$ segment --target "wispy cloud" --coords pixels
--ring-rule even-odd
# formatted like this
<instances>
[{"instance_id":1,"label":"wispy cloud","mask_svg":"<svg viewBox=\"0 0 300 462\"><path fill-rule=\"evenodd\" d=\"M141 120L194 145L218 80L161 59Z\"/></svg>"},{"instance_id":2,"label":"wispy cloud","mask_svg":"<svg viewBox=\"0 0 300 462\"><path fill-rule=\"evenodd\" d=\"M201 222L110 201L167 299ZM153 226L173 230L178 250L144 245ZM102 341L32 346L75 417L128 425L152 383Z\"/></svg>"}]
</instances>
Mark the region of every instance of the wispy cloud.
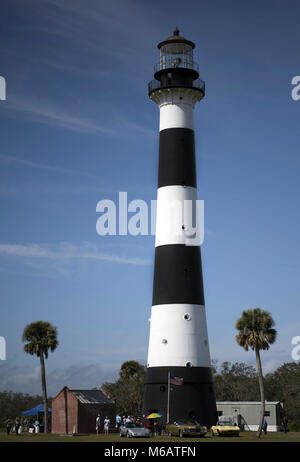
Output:
<instances>
[{"instance_id":1,"label":"wispy cloud","mask_svg":"<svg viewBox=\"0 0 300 462\"><path fill-rule=\"evenodd\" d=\"M31 100L26 100L11 96L6 108L13 111L17 111L24 114L32 120L37 122L59 127L82 133L97 133L114 136L118 134L117 130L105 125L101 125L90 119L80 116L72 115L63 110L58 106L54 106L47 102L41 103Z\"/></svg>"},{"instance_id":2,"label":"wispy cloud","mask_svg":"<svg viewBox=\"0 0 300 462\"><path fill-rule=\"evenodd\" d=\"M105 122L98 122L91 118L73 115L65 111L58 105L53 105L47 101L39 102L32 99L25 100L21 97L11 95L6 107L14 115L17 113L22 115L25 119L59 128L70 130L79 133L102 135L117 137L124 137L128 138L135 137L139 134L154 137L155 131L132 120L129 120L127 115L117 114L112 113L107 117Z\"/></svg>"},{"instance_id":3,"label":"wispy cloud","mask_svg":"<svg viewBox=\"0 0 300 462\"><path fill-rule=\"evenodd\" d=\"M5 163L11 164L18 165L30 168L58 172L63 174L76 175L93 177L93 175L87 172L77 171L71 169L67 169L62 167L54 166L49 165L33 161L17 157L0 153L0 162Z\"/></svg>"},{"instance_id":4,"label":"wispy cloud","mask_svg":"<svg viewBox=\"0 0 300 462\"><path fill-rule=\"evenodd\" d=\"M140 47L145 48L145 42L148 37L153 37L159 33L159 26L151 21L141 21L136 18L144 18L152 14L155 16L157 8L153 3L150 8L147 4L132 0L101 2L97 0L90 0L89 4L89 8L82 8L82 2L75 0L69 0L62 2L55 0L47 0L43 8L44 12L47 5L46 12L47 22L52 25L46 30L52 34L60 36L66 39L77 40L82 46L97 50L102 53L108 53L120 59L124 59L124 51L129 52L131 47L132 51ZM114 39L116 35L119 37L127 37L127 42L123 44L122 50L116 43ZM104 33L110 43L110 47L104 47L103 43ZM141 36L144 41L136 40L136 36ZM131 37L131 46L128 47L128 38ZM135 11L134 16L129 12Z\"/></svg>"},{"instance_id":5,"label":"wispy cloud","mask_svg":"<svg viewBox=\"0 0 300 462\"><path fill-rule=\"evenodd\" d=\"M125 264L141 266L152 264L149 259L137 257L128 257L104 252L98 247L89 243L84 243L81 245L76 245L67 242L63 242L55 246L53 245L31 243L27 244L0 244L0 255L12 257L36 259L49 260L59 262L64 262L72 260L81 260L104 261L119 264Z\"/></svg>"},{"instance_id":6,"label":"wispy cloud","mask_svg":"<svg viewBox=\"0 0 300 462\"><path fill-rule=\"evenodd\" d=\"M83 23L85 18L94 23L101 24L102 26L107 25L110 27L127 27L123 24L122 17L121 5L118 4L119 8L116 8L115 1L109 2L104 2L92 1L92 7L88 8L82 8L82 3L75 0L62 2L57 0L46 0L46 4L50 7L53 7L48 11L48 15L52 15L53 19L57 20L62 17L63 12L67 17L62 19L68 19L69 24L78 25L75 19L79 19ZM123 0L122 4L125 9L128 5L133 3L127 0Z\"/></svg>"},{"instance_id":7,"label":"wispy cloud","mask_svg":"<svg viewBox=\"0 0 300 462\"><path fill-rule=\"evenodd\" d=\"M45 66L49 67L54 68L60 71L66 71L70 73L74 76L74 74L81 74L84 78L88 77L95 78L99 78L111 76L115 75L111 70L100 67L95 67L91 65L90 68L80 65L80 63L70 63L65 61L64 56L59 56L56 49L55 57L38 56L38 57L32 56L33 62L40 66Z\"/></svg>"}]
</instances>

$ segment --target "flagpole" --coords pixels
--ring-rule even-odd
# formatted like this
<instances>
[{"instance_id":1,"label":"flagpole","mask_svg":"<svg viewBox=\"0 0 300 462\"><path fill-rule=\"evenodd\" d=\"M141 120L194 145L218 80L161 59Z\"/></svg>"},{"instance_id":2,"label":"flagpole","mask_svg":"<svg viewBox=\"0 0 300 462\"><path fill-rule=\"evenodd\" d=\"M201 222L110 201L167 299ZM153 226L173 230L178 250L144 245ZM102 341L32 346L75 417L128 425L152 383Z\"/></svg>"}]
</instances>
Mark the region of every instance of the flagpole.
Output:
<instances>
[{"instance_id":1,"label":"flagpole","mask_svg":"<svg viewBox=\"0 0 300 462\"><path fill-rule=\"evenodd\" d=\"M168 372L168 395L167 400L168 398L167 407L167 423L169 423L169 419L170 407L170 372Z\"/></svg>"}]
</instances>

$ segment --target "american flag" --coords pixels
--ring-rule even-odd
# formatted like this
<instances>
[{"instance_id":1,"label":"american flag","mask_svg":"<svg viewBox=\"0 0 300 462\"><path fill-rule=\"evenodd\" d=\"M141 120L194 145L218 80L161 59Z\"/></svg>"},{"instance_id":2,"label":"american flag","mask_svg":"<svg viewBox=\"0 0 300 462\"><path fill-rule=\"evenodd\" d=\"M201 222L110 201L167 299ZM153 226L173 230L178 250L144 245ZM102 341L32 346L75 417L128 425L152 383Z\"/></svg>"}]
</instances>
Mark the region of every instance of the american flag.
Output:
<instances>
[{"instance_id":1,"label":"american flag","mask_svg":"<svg viewBox=\"0 0 300 462\"><path fill-rule=\"evenodd\" d=\"M170 376L170 384L178 386L181 386L183 383L183 378L181 377L176 377Z\"/></svg>"}]
</instances>

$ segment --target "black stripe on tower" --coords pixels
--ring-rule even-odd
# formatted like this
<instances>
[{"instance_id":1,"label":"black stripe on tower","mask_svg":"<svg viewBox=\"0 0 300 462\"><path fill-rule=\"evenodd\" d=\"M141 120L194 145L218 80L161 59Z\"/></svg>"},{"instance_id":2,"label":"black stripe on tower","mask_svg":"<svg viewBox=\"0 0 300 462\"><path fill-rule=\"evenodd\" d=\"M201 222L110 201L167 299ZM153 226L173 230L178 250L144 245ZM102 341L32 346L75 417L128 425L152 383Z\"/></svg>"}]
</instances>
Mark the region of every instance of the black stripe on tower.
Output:
<instances>
[{"instance_id":1,"label":"black stripe on tower","mask_svg":"<svg viewBox=\"0 0 300 462\"><path fill-rule=\"evenodd\" d=\"M196 174L195 151L194 132L192 129L182 128L168 128L170 129L165 129L160 132L159 149L159 164L158 187L177 185L182 185L196 187Z\"/></svg>"},{"instance_id":2,"label":"black stripe on tower","mask_svg":"<svg viewBox=\"0 0 300 462\"><path fill-rule=\"evenodd\" d=\"M163 416L160 423L166 423L167 410L168 376L168 372L172 376L183 377L183 386L171 386L172 390L170 394L170 422L172 423L179 418L197 420L200 424L205 425L209 428L214 425L217 419L216 405L215 401L211 368L209 367L190 367L192 368L171 366L169 367L156 367L148 368L146 378L144 394L144 398L143 413L146 415L152 412L160 412Z\"/></svg>"},{"instance_id":3,"label":"black stripe on tower","mask_svg":"<svg viewBox=\"0 0 300 462\"><path fill-rule=\"evenodd\" d=\"M156 247L155 252L154 277L153 288L153 296L152 305L173 304L195 304L204 305L204 296L200 246L187 246L180 244L170 244Z\"/></svg>"}]
</instances>

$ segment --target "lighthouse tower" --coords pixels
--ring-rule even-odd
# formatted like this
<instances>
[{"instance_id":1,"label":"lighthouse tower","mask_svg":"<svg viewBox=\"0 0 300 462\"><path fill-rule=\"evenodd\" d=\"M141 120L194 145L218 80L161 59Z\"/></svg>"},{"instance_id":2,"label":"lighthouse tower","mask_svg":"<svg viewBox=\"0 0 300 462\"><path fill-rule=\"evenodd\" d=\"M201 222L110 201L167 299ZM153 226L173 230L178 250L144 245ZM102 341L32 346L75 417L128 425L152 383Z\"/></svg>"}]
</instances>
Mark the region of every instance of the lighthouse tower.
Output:
<instances>
[{"instance_id":1,"label":"lighthouse tower","mask_svg":"<svg viewBox=\"0 0 300 462\"><path fill-rule=\"evenodd\" d=\"M196 103L205 96L205 84L199 77L198 66L195 62L193 56L194 43L179 35L179 31L176 27L172 36L158 44L160 55L160 61L155 67L155 79L149 83L149 98L159 105L160 113L159 161L156 226L155 259L152 308L150 323L150 333L143 410L144 416L154 411L163 414L162 422L172 422L178 418L193 419L210 427L216 421L216 406L213 388L204 299L199 232L196 209L197 194L193 112Z\"/></svg>"}]
</instances>

